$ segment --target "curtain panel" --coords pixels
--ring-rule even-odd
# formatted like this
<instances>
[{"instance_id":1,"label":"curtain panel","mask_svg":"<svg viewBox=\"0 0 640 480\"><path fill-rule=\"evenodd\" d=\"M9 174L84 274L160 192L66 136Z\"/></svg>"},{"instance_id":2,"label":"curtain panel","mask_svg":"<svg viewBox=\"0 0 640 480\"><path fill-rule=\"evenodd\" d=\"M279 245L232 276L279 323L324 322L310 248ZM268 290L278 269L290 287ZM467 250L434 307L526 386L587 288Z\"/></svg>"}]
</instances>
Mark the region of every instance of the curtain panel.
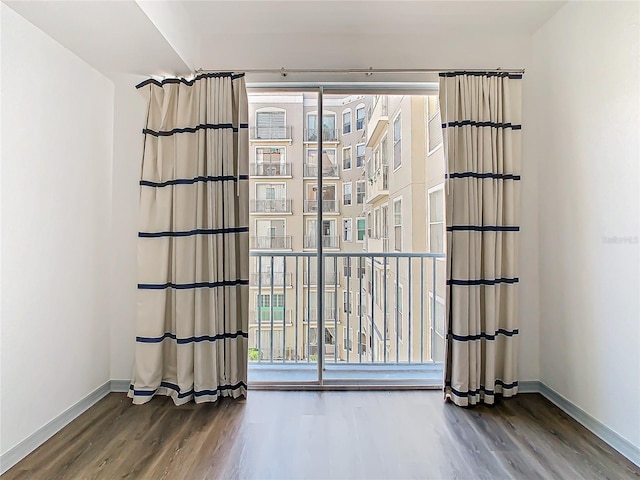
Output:
<instances>
[{"instance_id":1,"label":"curtain panel","mask_svg":"<svg viewBox=\"0 0 640 480\"><path fill-rule=\"evenodd\" d=\"M147 403L154 395L168 395L178 405L191 401L200 402L214 401L222 396L238 397L246 395L247 367L249 242L248 189L248 108L244 74L217 73L200 75L191 80L179 79L147 80L136 87L148 95L148 116L144 132L144 149L140 185L140 230L138 236L138 312L136 336L135 364L129 395L135 404Z\"/></svg>"},{"instance_id":2,"label":"curtain panel","mask_svg":"<svg viewBox=\"0 0 640 480\"><path fill-rule=\"evenodd\" d=\"M447 292L446 305L447 335L445 369L445 395L457 405L466 406L481 402L493 404L498 393L506 397L517 394L518 386L517 374L518 298L518 259L521 151L521 75L508 73L447 72L440 74L440 102L446 159Z\"/></svg>"}]
</instances>

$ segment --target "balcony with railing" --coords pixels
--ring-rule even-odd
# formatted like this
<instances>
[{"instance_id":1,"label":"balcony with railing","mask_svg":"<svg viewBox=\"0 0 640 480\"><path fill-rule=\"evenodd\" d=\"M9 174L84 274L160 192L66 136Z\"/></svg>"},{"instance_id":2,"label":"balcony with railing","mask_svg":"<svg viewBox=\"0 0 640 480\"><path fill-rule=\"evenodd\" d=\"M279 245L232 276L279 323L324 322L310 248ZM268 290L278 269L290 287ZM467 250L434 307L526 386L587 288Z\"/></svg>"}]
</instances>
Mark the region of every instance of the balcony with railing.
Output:
<instances>
[{"instance_id":1,"label":"balcony with railing","mask_svg":"<svg viewBox=\"0 0 640 480\"><path fill-rule=\"evenodd\" d=\"M292 174L290 162L283 162L279 163L251 163L249 172L251 176L260 177L291 177Z\"/></svg>"},{"instance_id":2,"label":"balcony with railing","mask_svg":"<svg viewBox=\"0 0 640 480\"><path fill-rule=\"evenodd\" d=\"M272 324L273 326L282 328L283 324L288 326L293 325L292 320L293 315L291 309L287 308L286 312L283 307L277 307L264 307L256 308L250 312L249 319L249 327L270 328Z\"/></svg>"},{"instance_id":3,"label":"balcony with railing","mask_svg":"<svg viewBox=\"0 0 640 480\"><path fill-rule=\"evenodd\" d=\"M336 164L332 164L326 165L326 164L322 166L322 174L323 178L339 178L339 166ZM303 176L306 178L317 178L318 174L318 165L310 163L304 163Z\"/></svg>"},{"instance_id":4,"label":"balcony with railing","mask_svg":"<svg viewBox=\"0 0 640 480\"><path fill-rule=\"evenodd\" d=\"M291 206L293 202L289 199L259 199L250 201L250 213L255 214L269 214L273 213L288 214L292 214Z\"/></svg>"},{"instance_id":5,"label":"balcony with railing","mask_svg":"<svg viewBox=\"0 0 640 480\"><path fill-rule=\"evenodd\" d=\"M366 194L366 199L367 203L372 203L389 195L389 169L387 165L383 165L370 175L367 183Z\"/></svg>"},{"instance_id":6,"label":"balcony with railing","mask_svg":"<svg viewBox=\"0 0 640 480\"><path fill-rule=\"evenodd\" d=\"M339 214L339 202L336 200L322 200L322 206L323 214ZM304 213L306 214L317 213L319 207L318 200L304 200Z\"/></svg>"},{"instance_id":7,"label":"balcony with railing","mask_svg":"<svg viewBox=\"0 0 640 480\"><path fill-rule=\"evenodd\" d=\"M305 322L318 322L319 309L315 307L311 307L305 311ZM328 320L332 321L336 318L337 312L337 308L324 308L324 317L325 322Z\"/></svg>"},{"instance_id":8,"label":"balcony with railing","mask_svg":"<svg viewBox=\"0 0 640 480\"><path fill-rule=\"evenodd\" d=\"M266 287L292 287L292 274L284 272L263 272L251 273L250 276L250 286L259 288Z\"/></svg>"},{"instance_id":9,"label":"balcony with railing","mask_svg":"<svg viewBox=\"0 0 640 480\"><path fill-rule=\"evenodd\" d=\"M250 128L250 141L254 142L271 141L292 141L292 126L258 126Z\"/></svg>"},{"instance_id":10,"label":"balcony with railing","mask_svg":"<svg viewBox=\"0 0 640 480\"><path fill-rule=\"evenodd\" d=\"M322 244L323 248L337 249L340 245L339 236L329 235L324 235L322 238ZM316 235L305 235L304 240L304 249L313 249L317 248L318 243Z\"/></svg>"},{"instance_id":11,"label":"balcony with railing","mask_svg":"<svg viewBox=\"0 0 640 480\"><path fill-rule=\"evenodd\" d=\"M377 103L370 109L368 117L369 118L366 131L367 131L367 138L366 147L374 147L383 133L385 132L389 122L388 111L388 96L384 95L378 97Z\"/></svg>"},{"instance_id":12,"label":"balcony with railing","mask_svg":"<svg viewBox=\"0 0 640 480\"><path fill-rule=\"evenodd\" d=\"M323 142L330 143L337 143L339 142L337 129L323 128L322 133ZM310 143L318 141L318 128L308 128L304 130L304 142Z\"/></svg>"},{"instance_id":13,"label":"balcony with railing","mask_svg":"<svg viewBox=\"0 0 640 480\"><path fill-rule=\"evenodd\" d=\"M273 314L265 307L269 314L261 321L261 328L255 328L255 314L251 316L249 332L249 382L254 385L305 382L313 382L318 374L318 363L322 362L323 384L328 385L355 382L360 385L406 384L424 386L439 386L441 381L445 331L443 298L445 294L443 262L436 262L443 254L419 253L365 253L329 252L325 254L324 306L320 310L310 298L318 292L304 287L317 281L316 253L279 252L251 252L251 257L283 258L287 272L291 272L301 288L285 289L282 301L291 312L284 323L282 314ZM364 268L368 273L361 277L354 275L345 276L343 269L332 270L344 260L348 260L354 274ZM261 286L262 295L272 290ZM344 291L354 295L343 296ZM263 275L279 275L270 272Z\"/></svg>"},{"instance_id":14,"label":"balcony with railing","mask_svg":"<svg viewBox=\"0 0 640 480\"><path fill-rule=\"evenodd\" d=\"M262 250L266 249L273 250L291 250L292 238L289 234L286 236L250 236L250 249Z\"/></svg>"}]
</instances>

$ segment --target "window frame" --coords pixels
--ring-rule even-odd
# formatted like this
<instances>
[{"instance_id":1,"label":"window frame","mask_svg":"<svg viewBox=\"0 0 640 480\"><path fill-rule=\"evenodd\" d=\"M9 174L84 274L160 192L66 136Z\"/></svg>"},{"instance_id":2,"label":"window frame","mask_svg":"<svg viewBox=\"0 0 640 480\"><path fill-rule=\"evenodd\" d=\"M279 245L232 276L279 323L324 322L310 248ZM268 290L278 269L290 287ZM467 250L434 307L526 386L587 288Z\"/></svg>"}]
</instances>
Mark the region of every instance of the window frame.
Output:
<instances>
[{"instance_id":1,"label":"window frame","mask_svg":"<svg viewBox=\"0 0 640 480\"><path fill-rule=\"evenodd\" d=\"M392 123L393 155L393 172L397 171L398 169L402 167L402 112L400 111L394 118ZM396 122L399 122L399 136L400 137L396 138ZM396 145L399 144L399 150L397 162L396 161Z\"/></svg>"},{"instance_id":2,"label":"window frame","mask_svg":"<svg viewBox=\"0 0 640 480\"><path fill-rule=\"evenodd\" d=\"M444 182L438 185L428 189L427 196L427 244L429 253L445 253L446 249L446 235L445 220L444 187ZM437 222L432 221L431 214L431 204L432 202L431 195L439 191L442 191L442 220ZM431 227L433 225L437 225L442 224L442 252L434 252L432 248Z\"/></svg>"}]
</instances>

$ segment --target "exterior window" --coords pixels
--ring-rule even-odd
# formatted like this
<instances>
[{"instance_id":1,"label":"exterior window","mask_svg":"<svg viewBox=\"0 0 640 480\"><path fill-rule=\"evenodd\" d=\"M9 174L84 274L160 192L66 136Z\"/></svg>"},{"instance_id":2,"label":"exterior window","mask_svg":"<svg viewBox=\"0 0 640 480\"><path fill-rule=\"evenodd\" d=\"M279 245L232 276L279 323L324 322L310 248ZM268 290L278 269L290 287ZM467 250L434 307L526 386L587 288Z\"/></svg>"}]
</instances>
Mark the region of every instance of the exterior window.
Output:
<instances>
[{"instance_id":1,"label":"exterior window","mask_svg":"<svg viewBox=\"0 0 640 480\"><path fill-rule=\"evenodd\" d=\"M370 239L372 236L372 225L371 212L367 213L367 235Z\"/></svg>"},{"instance_id":2,"label":"exterior window","mask_svg":"<svg viewBox=\"0 0 640 480\"><path fill-rule=\"evenodd\" d=\"M401 155L401 115L399 114L394 121L393 126L393 143L394 141L393 150L393 164L394 170L400 167L402 162Z\"/></svg>"},{"instance_id":3,"label":"exterior window","mask_svg":"<svg viewBox=\"0 0 640 480\"><path fill-rule=\"evenodd\" d=\"M357 241L361 242L364 241L366 225L365 219L363 218L358 218L356 219L357 229Z\"/></svg>"},{"instance_id":4,"label":"exterior window","mask_svg":"<svg viewBox=\"0 0 640 480\"><path fill-rule=\"evenodd\" d=\"M286 126L285 122L286 120L284 111L265 111L256 113L256 139L284 139L287 137L286 132Z\"/></svg>"},{"instance_id":5,"label":"exterior window","mask_svg":"<svg viewBox=\"0 0 640 480\"><path fill-rule=\"evenodd\" d=\"M443 136L441 122L441 118L438 97L436 96L426 96L427 108L427 146L428 156L437 150L442 144L443 140Z\"/></svg>"},{"instance_id":6,"label":"exterior window","mask_svg":"<svg viewBox=\"0 0 640 480\"><path fill-rule=\"evenodd\" d=\"M343 170L346 170L351 168L351 147L346 147L342 149L343 161Z\"/></svg>"},{"instance_id":7,"label":"exterior window","mask_svg":"<svg viewBox=\"0 0 640 480\"><path fill-rule=\"evenodd\" d=\"M443 187L439 186L429 192L429 220L428 218L429 250L432 253L440 253L444 252L444 220Z\"/></svg>"},{"instance_id":8,"label":"exterior window","mask_svg":"<svg viewBox=\"0 0 640 480\"><path fill-rule=\"evenodd\" d=\"M344 258L343 261L343 276L346 277L350 277L351 275L351 259L349 258Z\"/></svg>"},{"instance_id":9,"label":"exterior window","mask_svg":"<svg viewBox=\"0 0 640 480\"><path fill-rule=\"evenodd\" d=\"M363 144L360 144L356 145L356 167L361 167L364 165L365 151L365 145Z\"/></svg>"},{"instance_id":10,"label":"exterior window","mask_svg":"<svg viewBox=\"0 0 640 480\"><path fill-rule=\"evenodd\" d=\"M343 311L346 313L352 313L352 294L351 292L343 291Z\"/></svg>"},{"instance_id":11,"label":"exterior window","mask_svg":"<svg viewBox=\"0 0 640 480\"><path fill-rule=\"evenodd\" d=\"M377 239L381 238L380 237L380 223L381 225L380 209L378 208L374 210L374 237Z\"/></svg>"},{"instance_id":12,"label":"exterior window","mask_svg":"<svg viewBox=\"0 0 640 480\"><path fill-rule=\"evenodd\" d=\"M399 199L394 202L394 222L395 244L395 251L402 251L402 201L403 200Z\"/></svg>"},{"instance_id":13,"label":"exterior window","mask_svg":"<svg viewBox=\"0 0 640 480\"><path fill-rule=\"evenodd\" d=\"M256 163L251 174L258 176L277 176L290 175L285 154L286 150L285 147L258 147L256 150Z\"/></svg>"},{"instance_id":14,"label":"exterior window","mask_svg":"<svg viewBox=\"0 0 640 480\"><path fill-rule=\"evenodd\" d=\"M343 349L346 350L352 351L353 349L353 329L346 330L348 329L344 326L343 329ZM348 331L348 336L347 334Z\"/></svg>"},{"instance_id":15,"label":"exterior window","mask_svg":"<svg viewBox=\"0 0 640 480\"><path fill-rule=\"evenodd\" d=\"M346 241L351 242L352 240L352 218L348 218L343 220L343 240Z\"/></svg>"},{"instance_id":16,"label":"exterior window","mask_svg":"<svg viewBox=\"0 0 640 480\"><path fill-rule=\"evenodd\" d=\"M343 134L347 134L351 133L351 110L347 110L349 111L345 111L342 115L343 127Z\"/></svg>"},{"instance_id":17,"label":"exterior window","mask_svg":"<svg viewBox=\"0 0 640 480\"><path fill-rule=\"evenodd\" d=\"M323 141L337 141L336 118L336 113L329 113L325 112L322 117ZM317 141L318 137L318 113L312 113L307 116L307 122L306 141Z\"/></svg>"},{"instance_id":18,"label":"exterior window","mask_svg":"<svg viewBox=\"0 0 640 480\"><path fill-rule=\"evenodd\" d=\"M364 203L365 193L365 182L366 181L362 180L356 182L356 203L358 204L362 204Z\"/></svg>"},{"instance_id":19,"label":"exterior window","mask_svg":"<svg viewBox=\"0 0 640 480\"><path fill-rule=\"evenodd\" d=\"M356 129L359 131L364 129L365 111L365 110L364 106L357 108L356 113Z\"/></svg>"},{"instance_id":20,"label":"exterior window","mask_svg":"<svg viewBox=\"0 0 640 480\"><path fill-rule=\"evenodd\" d=\"M345 206L352 205L352 183L350 182L348 183L344 183L343 186L343 203Z\"/></svg>"},{"instance_id":21,"label":"exterior window","mask_svg":"<svg viewBox=\"0 0 640 480\"><path fill-rule=\"evenodd\" d=\"M320 165L323 177L339 177L339 167L336 162L336 149L332 148L323 149ZM305 163L304 174L305 177L317 177L319 165L318 160L317 149L307 149L307 158Z\"/></svg>"}]
</instances>

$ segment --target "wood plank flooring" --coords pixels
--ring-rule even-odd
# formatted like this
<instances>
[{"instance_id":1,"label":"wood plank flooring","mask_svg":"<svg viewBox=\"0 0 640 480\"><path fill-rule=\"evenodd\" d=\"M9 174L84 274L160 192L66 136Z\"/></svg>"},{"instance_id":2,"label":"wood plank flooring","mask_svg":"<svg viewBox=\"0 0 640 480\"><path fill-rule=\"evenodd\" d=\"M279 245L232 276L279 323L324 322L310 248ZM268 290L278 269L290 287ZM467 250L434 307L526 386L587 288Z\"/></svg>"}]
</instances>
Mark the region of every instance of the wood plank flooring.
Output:
<instances>
[{"instance_id":1,"label":"wood plank flooring","mask_svg":"<svg viewBox=\"0 0 640 480\"><path fill-rule=\"evenodd\" d=\"M31 479L353 479L640 479L639 469L538 394L524 394L491 407L464 409L443 402L441 391L414 391L286 392L250 391L248 400L235 401L226 399L214 404L175 406L168 398L155 398L145 406L133 406L124 394L110 394L2 476L2 480Z\"/></svg>"}]
</instances>

